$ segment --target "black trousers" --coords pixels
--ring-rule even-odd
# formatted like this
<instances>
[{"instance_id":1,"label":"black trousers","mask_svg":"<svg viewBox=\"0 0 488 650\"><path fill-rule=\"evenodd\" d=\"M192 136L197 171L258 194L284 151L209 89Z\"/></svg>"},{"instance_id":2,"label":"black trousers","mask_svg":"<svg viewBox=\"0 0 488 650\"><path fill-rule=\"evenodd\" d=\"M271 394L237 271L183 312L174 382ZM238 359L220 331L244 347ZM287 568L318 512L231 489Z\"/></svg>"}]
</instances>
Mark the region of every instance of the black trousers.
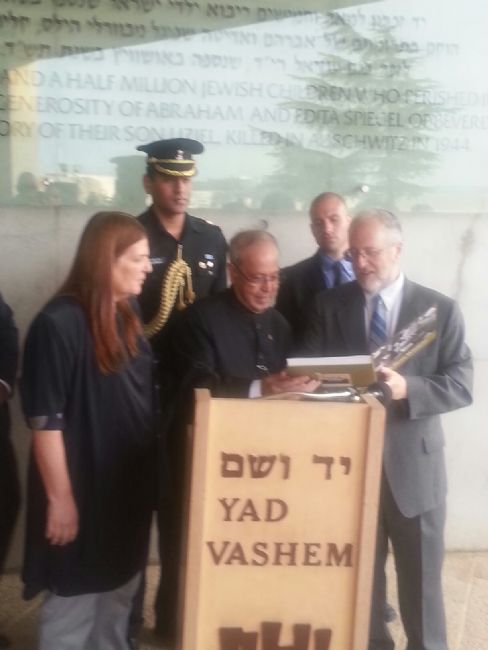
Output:
<instances>
[{"instance_id":1,"label":"black trousers","mask_svg":"<svg viewBox=\"0 0 488 650\"><path fill-rule=\"evenodd\" d=\"M158 546L161 570L154 606L155 610L155 628L158 634L169 642L173 642L176 638L178 609L179 598L182 597L179 589L180 569L182 561L182 505L174 498L169 498L160 499L157 511L158 537ZM143 573L140 585L134 598L130 617L128 634L129 638L137 638L143 625L143 607L146 581Z\"/></svg>"},{"instance_id":2,"label":"black trousers","mask_svg":"<svg viewBox=\"0 0 488 650\"><path fill-rule=\"evenodd\" d=\"M415 517L409 518L402 515L395 502L386 479L383 475L381 491L373 588L369 643L368 650L393 650L394 644L384 619L386 600L386 580L385 567L387 556L389 539L392 546L397 577L400 612L408 642L406 650L448 650L441 580L444 551L445 504Z\"/></svg>"},{"instance_id":3,"label":"black trousers","mask_svg":"<svg viewBox=\"0 0 488 650\"><path fill-rule=\"evenodd\" d=\"M159 550L161 565L161 574L155 601L155 610L156 630L164 638L170 641L175 641L177 630L177 621L179 601L182 596L180 592L180 574L182 562L183 544L182 536L183 520L183 500L181 492L170 499L168 498L161 501L158 511L159 543Z\"/></svg>"},{"instance_id":4,"label":"black trousers","mask_svg":"<svg viewBox=\"0 0 488 650\"><path fill-rule=\"evenodd\" d=\"M156 416L158 437L157 462L158 471L157 506L158 546L161 572L154 605L155 613L155 628L157 633L171 644L176 639L178 610L180 594L179 586L183 539L184 497L185 476L187 471L186 428L191 416L184 407L186 403L175 384L172 368L160 363L156 363L157 384L155 388L155 403L159 405ZM129 637L137 637L143 623L143 606L145 587L145 579L144 574L140 587L135 597L129 623ZM166 346L171 339L169 335L154 348L156 359L167 359L170 355Z\"/></svg>"},{"instance_id":5,"label":"black trousers","mask_svg":"<svg viewBox=\"0 0 488 650\"><path fill-rule=\"evenodd\" d=\"M157 505L158 549L161 569L159 582L154 603L156 632L171 644L176 638L179 601L182 596L179 587L183 548L183 524L185 508L184 497L185 475L185 437L181 434L176 445L169 451L166 445L160 443L158 451L158 465L160 472ZM129 622L129 637L137 637L143 625L143 607L145 587L145 578L144 573L140 586L134 600Z\"/></svg>"}]
</instances>

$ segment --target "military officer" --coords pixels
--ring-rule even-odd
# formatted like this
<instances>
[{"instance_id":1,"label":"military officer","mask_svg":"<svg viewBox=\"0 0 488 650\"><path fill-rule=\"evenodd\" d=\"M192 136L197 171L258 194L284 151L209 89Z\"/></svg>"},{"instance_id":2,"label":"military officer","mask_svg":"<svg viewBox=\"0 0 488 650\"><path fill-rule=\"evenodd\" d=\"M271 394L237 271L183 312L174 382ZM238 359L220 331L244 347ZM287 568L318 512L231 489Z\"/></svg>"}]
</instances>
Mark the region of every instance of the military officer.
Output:
<instances>
[{"instance_id":1,"label":"military officer","mask_svg":"<svg viewBox=\"0 0 488 650\"><path fill-rule=\"evenodd\" d=\"M344 198L333 192L324 192L315 197L309 208L311 230L319 248L314 255L282 270L282 281L277 299L277 308L285 317L291 325L295 352L299 353L307 326L306 315L315 295L322 290L332 288L353 280L354 274L351 261L348 255L348 230L351 219Z\"/></svg>"},{"instance_id":2,"label":"military officer","mask_svg":"<svg viewBox=\"0 0 488 650\"><path fill-rule=\"evenodd\" d=\"M150 337L157 340L174 308L181 308L197 299L224 289L226 285L226 242L219 227L186 213L191 194L192 179L196 172L194 155L202 153L204 149L200 142L184 138L168 139L139 146L138 150L147 153L147 169L143 180L145 191L152 197L152 205L137 218L145 227L149 238L151 262L153 269L144 286L140 301L143 317ZM182 291L176 290L171 279L175 276L181 277Z\"/></svg>"},{"instance_id":3,"label":"military officer","mask_svg":"<svg viewBox=\"0 0 488 650\"><path fill-rule=\"evenodd\" d=\"M155 604L156 632L171 643L175 633L179 554L180 550L181 489L180 477L183 452L178 436L172 434L172 417L171 406L174 402L174 396L171 392L172 383L165 362L179 312L194 301L226 288L226 242L220 228L187 212L192 186L192 179L196 172L194 156L202 153L205 149L199 141L183 138L156 141L136 148L147 154L146 171L143 180L145 191L152 197L152 204L138 218L147 231L150 249L150 258L153 270L148 276L139 299L146 332L159 366L159 384L164 387L160 394L161 411L159 419L160 451L159 464L160 474L158 507L159 545L162 573ZM134 610L129 637L135 637L142 618L142 593L140 603Z\"/></svg>"}]
</instances>

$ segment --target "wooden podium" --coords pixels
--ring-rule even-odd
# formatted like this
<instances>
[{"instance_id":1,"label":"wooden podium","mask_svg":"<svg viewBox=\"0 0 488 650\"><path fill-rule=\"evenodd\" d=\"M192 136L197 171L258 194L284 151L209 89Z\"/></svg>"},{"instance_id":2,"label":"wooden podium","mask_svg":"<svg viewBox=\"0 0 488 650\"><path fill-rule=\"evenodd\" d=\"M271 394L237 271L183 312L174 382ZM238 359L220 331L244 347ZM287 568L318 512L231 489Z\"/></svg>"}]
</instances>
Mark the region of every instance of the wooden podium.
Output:
<instances>
[{"instance_id":1,"label":"wooden podium","mask_svg":"<svg viewBox=\"0 0 488 650\"><path fill-rule=\"evenodd\" d=\"M192 442L192 467L190 492L181 642L182 650L366 650L367 643L384 425L384 408L371 397L361 404L322 403L302 401L231 399L212 399L207 390L198 390Z\"/></svg>"}]
</instances>

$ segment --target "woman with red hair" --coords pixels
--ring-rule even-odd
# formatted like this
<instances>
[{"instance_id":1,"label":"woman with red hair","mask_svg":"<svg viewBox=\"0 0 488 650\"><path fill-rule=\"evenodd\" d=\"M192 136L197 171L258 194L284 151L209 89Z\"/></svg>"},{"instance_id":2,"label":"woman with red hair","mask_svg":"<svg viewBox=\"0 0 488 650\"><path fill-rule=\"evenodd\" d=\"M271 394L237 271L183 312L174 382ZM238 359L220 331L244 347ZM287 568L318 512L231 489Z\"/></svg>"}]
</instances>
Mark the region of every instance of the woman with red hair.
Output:
<instances>
[{"instance_id":1,"label":"woman with red hair","mask_svg":"<svg viewBox=\"0 0 488 650\"><path fill-rule=\"evenodd\" d=\"M102 212L91 218L82 235L71 271L62 287L34 319L26 340L21 388L24 414L33 433L29 480L26 542L23 575L26 599L47 589L40 620L40 650L119 650L127 648L127 622L133 595L138 586L144 565L154 497L154 431L151 351L143 335L134 297L139 294L146 275L151 269L148 244L143 227L132 216L115 212Z\"/></svg>"}]
</instances>

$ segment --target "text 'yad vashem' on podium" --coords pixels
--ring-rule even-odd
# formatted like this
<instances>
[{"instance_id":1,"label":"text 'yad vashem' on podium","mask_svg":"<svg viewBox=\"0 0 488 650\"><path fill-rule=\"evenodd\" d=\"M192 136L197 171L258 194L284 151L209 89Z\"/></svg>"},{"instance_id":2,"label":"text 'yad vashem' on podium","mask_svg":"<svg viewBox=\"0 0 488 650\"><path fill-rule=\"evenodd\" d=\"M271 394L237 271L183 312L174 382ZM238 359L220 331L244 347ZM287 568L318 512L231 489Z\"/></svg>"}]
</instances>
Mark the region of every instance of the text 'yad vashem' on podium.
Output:
<instances>
[{"instance_id":1,"label":"text 'yad vashem' on podium","mask_svg":"<svg viewBox=\"0 0 488 650\"><path fill-rule=\"evenodd\" d=\"M187 553L181 648L189 650L366 650L367 644L385 409L367 394L359 402L347 403L283 400L212 399L207 390L198 390L192 441L193 451L189 505Z\"/></svg>"}]
</instances>

